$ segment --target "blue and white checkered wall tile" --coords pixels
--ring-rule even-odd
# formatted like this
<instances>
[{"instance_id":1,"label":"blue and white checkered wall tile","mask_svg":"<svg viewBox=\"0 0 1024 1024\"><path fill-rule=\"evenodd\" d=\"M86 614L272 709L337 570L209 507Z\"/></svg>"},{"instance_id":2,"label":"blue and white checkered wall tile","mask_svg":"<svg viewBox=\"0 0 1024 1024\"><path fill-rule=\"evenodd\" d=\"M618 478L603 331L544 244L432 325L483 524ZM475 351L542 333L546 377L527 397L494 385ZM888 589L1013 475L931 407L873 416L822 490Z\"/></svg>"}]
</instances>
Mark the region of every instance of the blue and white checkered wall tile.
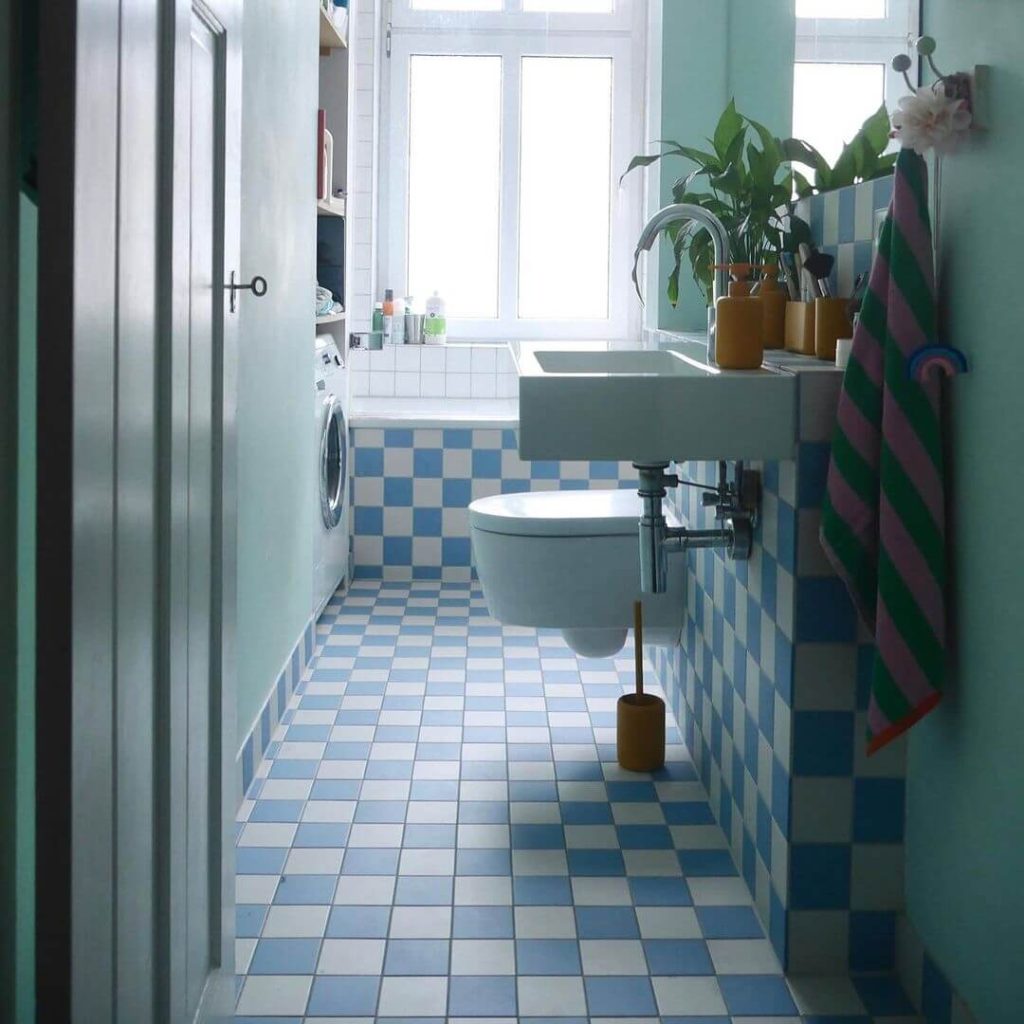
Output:
<instances>
[{"instance_id":1,"label":"blue and white checkered wall tile","mask_svg":"<svg viewBox=\"0 0 1024 1024\"><path fill-rule=\"evenodd\" d=\"M256 718L241 745L236 757L236 798L241 801L247 793L255 775L256 770L267 750L279 722L283 720L288 703L295 692L313 658L315 645L315 625L312 618L307 624L281 669ZM336 604L341 599L337 595L330 600Z\"/></svg>"},{"instance_id":2,"label":"blue and white checkered wall tile","mask_svg":"<svg viewBox=\"0 0 1024 1024\"><path fill-rule=\"evenodd\" d=\"M754 553L749 562L734 562L713 551L691 552L687 618L681 651L657 651L654 658L659 677L673 704L685 703L678 716L713 808L778 954L792 971L814 973L892 969L895 959L895 925L902 903L904 746L900 741L868 760L862 752L870 649L859 632L852 604L821 551L817 531L840 373L816 365L812 372L799 372L800 442L796 460L761 465L764 503ZM681 516L692 525L708 525L694 490L679 494ZM688 463L680 468L686 477L709 483L715 479L713 465Z\"/></svg>"},{"instance_id":3,"label":"blue and white checkered wall tile","mask_svg":"<svg viewBox=\"0 0 1024 1024\"><path fill-rule=\"evenodd\" d=\"M887 209L892 196L893 180L892 175L802 200L797 207L797 213L809 223L815 245L822 251L833 256L836 261L831 280L834 295L850 295L858 274L870 270L879 212Z\"/></svg>"},{"instance_id":4,"label":"blue and white checkered wall tile","mask_svg":"<svg viewBox=\"0 0 1024 1024\"><path fill-rule=\"evenodd\" d=\"M897 968L900 982L917 1010L927 1024L975 1024L975 1019L963 997L955 991L945 972L925 948L920 937L906 916L901 914L897 926Z\"/></svg>"},{"instance_id":5,"label":"blue and white checkered wall tile","mask_svg":"<svg viewBox=\"0 0 1024 1024\"><path fill-rule=\"evenodd\" d=\"M351 432L354 466L352 484L354 577L358 579L469 581L472 573L468 505L473 500L494 494L547 490L635 488L637 475L629 463L528 461L519 459L515 434L511 429L381 429L356 427Z\"/></svg>"},{"instance_id":6,"label":"blue and white checkered wall tile","mask_svg":"<svg viewBox=\"0 0 1024 1024\"><path fill-rule=\"evenodd\" d=\"M680 719L699 774L709 793L711 806L729 841L736 864L754 896L758 911L780 959L784 957L789 864L790 730L793 650L792 621L796 532L795 475L786 464L752 465L762 472L763 504L754 553L749 562L732 562L718 552L706 550L689 553L690 581L682 652L656 652L660 679L675 703L680 692L686 708ZM688 525L706 526L709 513L699 503L697 490L686 488L677 493L677 510ZM679 468L685 478L712 484L718 469L711 463L684 463Z\"/></svg>"}]
</instances>

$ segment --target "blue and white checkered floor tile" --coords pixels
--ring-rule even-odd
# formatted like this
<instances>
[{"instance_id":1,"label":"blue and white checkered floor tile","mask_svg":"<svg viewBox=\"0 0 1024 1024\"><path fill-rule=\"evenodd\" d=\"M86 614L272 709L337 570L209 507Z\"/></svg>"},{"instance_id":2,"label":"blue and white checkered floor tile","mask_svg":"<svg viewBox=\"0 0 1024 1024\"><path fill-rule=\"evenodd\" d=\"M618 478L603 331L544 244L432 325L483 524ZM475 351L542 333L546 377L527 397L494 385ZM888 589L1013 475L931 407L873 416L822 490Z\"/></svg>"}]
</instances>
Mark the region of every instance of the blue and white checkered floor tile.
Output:
<instances>
[{"instance_id":1,"label":"blue and white checkered floor tile","mask_svg":"<svg viewBox=\"0 0 1024 1024\"><path fill-rule=\"evenodd\" d=\"M518 1020L577 1022L640 1018L690 1024L897 1021L910 1007L887 979L786 981L759 923L747 889L736 871L674 722L669 724L668 766L652 776L624 773L614 760L615 701L632 683L632 651L610 660L579 659L557 635L493 623L476 586L432 583L359 583L330 604L318 627L316 658L286 713L240 813L237 856L239 1019L284 1022Z\"/></svg>"}]
</instances>

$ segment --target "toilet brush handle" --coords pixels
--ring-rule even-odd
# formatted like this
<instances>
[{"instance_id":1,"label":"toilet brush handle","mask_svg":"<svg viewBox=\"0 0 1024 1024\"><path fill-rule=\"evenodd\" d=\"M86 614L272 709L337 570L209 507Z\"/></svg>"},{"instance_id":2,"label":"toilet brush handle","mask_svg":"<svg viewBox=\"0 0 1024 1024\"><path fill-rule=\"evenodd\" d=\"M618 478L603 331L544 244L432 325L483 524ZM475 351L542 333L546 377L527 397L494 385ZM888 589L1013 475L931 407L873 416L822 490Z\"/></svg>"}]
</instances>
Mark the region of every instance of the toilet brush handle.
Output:
<instances>
[{"instance_id":1,"label":"toilet brush handle","mask_svg":"<svg viewBox=\"0 0 1024 1024\"><path fill-rule=\"evenodd\" d=\"M643 685L643 645L642 606L641 601L634 601L634 633L636 694L642 696L644 692Z\"/></svg>"}]
</instances>

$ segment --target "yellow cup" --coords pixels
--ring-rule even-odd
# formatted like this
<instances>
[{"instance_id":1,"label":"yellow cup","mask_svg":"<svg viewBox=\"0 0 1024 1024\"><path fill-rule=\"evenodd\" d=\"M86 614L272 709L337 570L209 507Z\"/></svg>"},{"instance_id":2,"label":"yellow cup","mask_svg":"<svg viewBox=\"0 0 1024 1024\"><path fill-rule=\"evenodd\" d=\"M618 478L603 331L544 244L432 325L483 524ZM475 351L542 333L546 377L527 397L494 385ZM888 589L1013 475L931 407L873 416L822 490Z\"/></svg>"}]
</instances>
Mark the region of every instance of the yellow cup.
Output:
<instances>
[{"instance_id":1,"label":"yellow cup","mask_svg":"<svg viewBox=\"0 0 1024 1024\"><path fill-rule=\"evenodd\" d=\"M815 311L815 354L819 359L834 362L836 351L836 340L841 337L850 337L852 333L852 325L847 314L848 299L843 298L816 298L814 303Z\"/></svg>"},{"instance_id":2,"label":"yellow cup","mask_svg":"<svg viewBox=\"0 0 1024 1024\"><path fill-rule=\"evenodd\" d=\"M815 308L813 303L802 301L791 301L787 303L785 314L785 350L811 356L815 355Z\"/></svg>"}]
</instances>

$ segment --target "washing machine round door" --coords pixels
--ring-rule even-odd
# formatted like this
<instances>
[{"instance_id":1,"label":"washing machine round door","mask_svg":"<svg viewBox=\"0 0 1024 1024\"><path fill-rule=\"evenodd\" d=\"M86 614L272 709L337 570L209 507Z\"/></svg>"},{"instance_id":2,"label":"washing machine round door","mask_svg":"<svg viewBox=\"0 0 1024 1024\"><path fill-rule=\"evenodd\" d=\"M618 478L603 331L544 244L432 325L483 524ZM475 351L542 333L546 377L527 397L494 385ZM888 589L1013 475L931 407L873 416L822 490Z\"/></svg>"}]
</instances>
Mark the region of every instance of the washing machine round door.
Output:
<instances>
[{"instance_id":1,"label":"washing machine round door","mask_svg":"<svg viewBox=\"0 0 1024 1024\"><path fill-rule=\"evenodd\" d=\"M319 485L321 510L324 526L328 529L336 528L343 514L348 458L347 427L340 402L335 395L329 394L324 401L324 415L320 451Z\"/></svg>"}]
</instances>

